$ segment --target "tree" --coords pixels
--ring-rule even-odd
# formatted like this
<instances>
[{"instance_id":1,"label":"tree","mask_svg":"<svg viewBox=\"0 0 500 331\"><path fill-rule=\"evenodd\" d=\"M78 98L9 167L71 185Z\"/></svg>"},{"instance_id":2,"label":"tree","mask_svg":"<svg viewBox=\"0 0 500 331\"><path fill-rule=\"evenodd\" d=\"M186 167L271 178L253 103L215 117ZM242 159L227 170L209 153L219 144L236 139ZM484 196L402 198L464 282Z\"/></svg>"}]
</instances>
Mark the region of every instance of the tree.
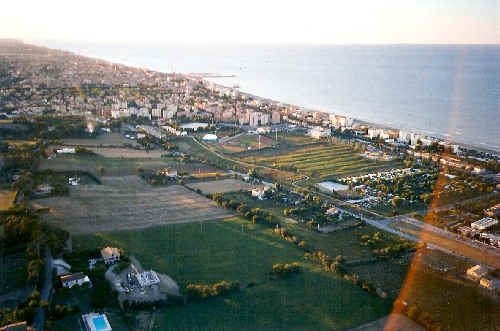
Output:
<instances>
[{"instance_id":1,"label":"tree","mask_svg":"<svg viewBox=\"0 0 500 331\"><path fill-rule=\"evenodd\" d=\"M397 197L394 197L391 201L392 206L395 210L401 207L402 203L403 203L403 199L400 198L396 196Z\"/></svg>"}]
</instances>

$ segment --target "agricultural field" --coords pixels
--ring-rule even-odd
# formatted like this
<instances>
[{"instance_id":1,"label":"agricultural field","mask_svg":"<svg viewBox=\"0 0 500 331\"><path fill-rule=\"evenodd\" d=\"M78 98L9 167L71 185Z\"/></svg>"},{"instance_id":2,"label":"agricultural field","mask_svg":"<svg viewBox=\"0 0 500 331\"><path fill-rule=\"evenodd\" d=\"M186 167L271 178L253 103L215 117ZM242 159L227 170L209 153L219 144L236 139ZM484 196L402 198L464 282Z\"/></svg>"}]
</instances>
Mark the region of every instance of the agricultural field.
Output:
<instances>
[{"instance_id":1,"label":"agricultural field","mask_svg":"<svg viewBox=\"0 0 500 331\"><path fill-rule=\"evenodd\" d=\"M77 236L73 238L73 254L111 244L122 248L129 254L140 260L144 268L150 268L169 275L183 288L190 283L212 283L224 280L240 282L240 290L222 297L213 298L200 302L194 302L157 309L153 312L128 312L129 329L145 329L141 316L149 313L149 320L153 319L155 328L162 330L178 329L187 330L206 329L207 325L213 330L279 330L304 329L325 330L350 328L376 319L390 313L391 303L365 291L332 273L325 272L315 263L303 259L303 251L276 236L271 229L236 218L205 222L202 227L198 224L177 224L133 231L120 231ZM271 279L269 273L274 263L289 263L295 261L299 263L302 272L283 279Z\"/></svg>"},{"instance_id":2,"label":"agricultural field","mask_svg":"<svg viewBox=\"0 0 500 331\"><path fill-rule=\"evenodd\" d=\"M261 157L257 156L245 157L243 160L281 169L290 170L295 170L299 172L310 176L318 180L323 180L336 178L351 175L380 171L384 169L399 167L403 166L402 162L397 160L393 161L379 161L363 158L348 145L335 145L318 144L297 150L283 155L278 153L274 156L265 156Z\"/></svg>"},{"instance_id":3,"label":"agricultural field","mask_svg":"<svg viewBox=\"0 0 500 331\"><path fill-rule=\"evenodd\" d=\"M131 159L152 158L150 159L160 158L168 152L161 150L148 150L150 151L124 148L111 148L91 147L87 149L89 149L95 153L104 157L111 158L126 158Z\"/></svg>"},{"instance_id":4,"label":"agricultural field","mask_svg":"<svg viewBox=\"0 0 500 331\"><path fill-rule=\"evenodd\" d=\"M55 171L73 171L78 170L87 171L97 176L128 176L137 174L139 169L154 171L168 167L172 169L176 169L188 172L213 172L215 168L195 162L184 163L170 157L163 158L157 157L129 157L105 157L101 155L58 155L56 158L51 160L45 159L40 162L39 170L44 170L51 169ZM147 153L144 151L136 151L142 153ZM134 150L126 150L133 152Z\"/></svg>"},{"instance_id":5,"label":"agricultural field","mask_svg":"<svg viewBox=\"0 0 500 331\"><path fill-rule=\"evenodd\" d=\"M51 210L43 215L43 219L68 231L73 234L103 232L118 229L130 229L150 227L155 225L192 222L197 222L228 217L233 215L206 198L178 185L155 188L150 186L136 176L126 176L122 177L102 177L102 185L87 185L71 187L69 197L54 197L37 200L37 204Z\"/></svg>"},{"instance_id":6,"label":"agricultural field","mask_svg":"<svg viewBox=\"0 0 500 331\"><path fill-rule=\"evenodd\" d=\"M110 133L103 133L94 138L80 138L62 139L62 142L66 145L77 145L85 147L88 146L98 146L102 147L111 146L124 146L125 144L132 145L139 145L136 141L128 139L123 136L120 133L114 132Z\"/></svg>"},{"instance_id":7,"label":"agricultural field","mask_svg":"<svg viewBox=\"0 0 500 331\"><path fill-rule=\"evenodd\" d=\"M187 186L195 190L201 190L202 194L217 193L222 193L252 189L252 185L249 184L241 180L229 178L228 179L218 180L205 182L201 182L189 184Z\"/></svg>"},{"instance_id":8,"label":"agricultural field","mask_svg":"<svg viewBox=\"0 0 500 331\"><path fill-rule=\"evenodd\" d=\"M0 211L4 211L9 209L9 208L13 207L16 194L16 192L15 191L5 190L0 190Z\"/></svg>"}]
</instances>

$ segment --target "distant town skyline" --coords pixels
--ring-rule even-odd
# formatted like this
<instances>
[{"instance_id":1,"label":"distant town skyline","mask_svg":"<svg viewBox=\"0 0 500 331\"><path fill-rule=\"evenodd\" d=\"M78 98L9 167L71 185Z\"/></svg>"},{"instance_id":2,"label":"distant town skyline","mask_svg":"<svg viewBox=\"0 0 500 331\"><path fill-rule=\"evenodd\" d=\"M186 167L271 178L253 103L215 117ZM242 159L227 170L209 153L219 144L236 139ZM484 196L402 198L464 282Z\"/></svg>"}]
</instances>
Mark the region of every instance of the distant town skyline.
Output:
<instances>
[{"instance_id":1,"label":"distant town skyline","mask_svg":"<svg viewBox=\"0 0 500 331\"><path fill-rule=\"evenodd\" d=\"M401 1L389 0L381 2L353 1L329 1L313 0L297 2L284 1L256 0L249 2L223 0L207 1L188 0L172 2L140 1L101 1L91 0L70 5L62 0L42 1L26 0L3 3L0 15L0 38L20 38L27 41L49 39L75 41L185 43L291 43L324 44L352 43L369 44L417 43L444 44L500 44L500 0L443 0Z\"/></svg>"}]
</instances>

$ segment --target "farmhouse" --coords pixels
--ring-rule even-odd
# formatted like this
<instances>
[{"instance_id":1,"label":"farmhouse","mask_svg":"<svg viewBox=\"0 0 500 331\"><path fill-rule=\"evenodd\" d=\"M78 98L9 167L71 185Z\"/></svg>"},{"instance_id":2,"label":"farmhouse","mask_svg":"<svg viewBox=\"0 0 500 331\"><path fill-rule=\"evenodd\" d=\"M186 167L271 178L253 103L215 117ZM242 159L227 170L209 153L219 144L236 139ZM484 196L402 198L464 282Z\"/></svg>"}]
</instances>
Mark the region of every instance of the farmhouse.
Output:
<instances>
[{"instance_id":1,"label":"farmhouse","mask_svg":"<svg viewBox=\"0 0 500 331\"><path fill-rule=\"evenodd\" d=\"M113 248L108 246L108 247L103 248L101 251L101 255L103 259L106 264L110 264L116 262L120 260L120 253L118 248Z\"/></svg>"},{"instance_id":2,"label":"farmhouse","mask_svg":"<svg viewBox=\"0 0 500 331\"><path fill-rule=\"evenodd\" d=\"M338 209L336 207L332 207L330 208L326 211L326 215L331 216L332 216L338 213Z\"/></svg>"},{"instance_id":3,"label":"farmhouse","mask_svg":"<svg viewBox=\"0 0 500 331\"><path fill-rule=\"evenodd\" d=\"M77 272L79 273L76 273L60 276L60 280L63 287L71 288L75 285L81 286L82 284L90 282L89 278L81 272Z\"/></svg>"},{"instance_id":4,"label":"farmhouse","mask_svg":"<svg viewBox=\"0 0 500 331\"><path fill-rule=\"evenodd\" d=\"M40 184L33 193L36 195L46 195L51 193L53 189L53 187L49 184Z\"/></svg>"},{"instance_id":5,"label":"farmhouse","mask_svg":"<svg viewBox=\"0 0 500 331\"><path fill-rule=\"evenodd\" d=\"M479 282L479 284L480 286L490 290L496 290L500 289L500 281L499 279L487 276L488 277L482 277Z\"/></svg>"},{"instance_id":6,"label":"farmhouse","mask_svg":"<svg viewBox=\"0 0 500 331\"><path fill-rule=\"evenodd\" d=\"M466 272L467 277L471 279L472 280L477 281L479 280L488 273L488 269L485 267L481 265L477 265L468 269Z\"/></svg>"},{"instance_id":7,"label":"farmhouse","mask_svg":"<svg viewBox=\"0 0 500 331\"><path fill-rule=\"evenodd\" d=\"M499 203L485 210L485 214L490 217L499 216L500 216L500 203Z\"/></svg>"},{"instance_id":8,"label":"farmhouse","mask_svg":"<svg viewBox=\"0 0 500 331\"><path fill-rule=\"evenodd\" d=\"M83 330L87 331L111 331L112 329L105 314L93 313L88 313L90 314L86 314L82 315Z\"/></svg>"},{"instance_id":9,"label":"farmhouse","mask_svg":"<svg viewBox=\"0 0 500 331\"><path fill-rule=\"evenodd\" d=\"M68 184L74 186L75 186L79 185L80 181L80 178L78 177L70 177L68 180Z\"/></svg>"},{"instance_id":10,"label":"farmhouse","mask_svg":"<svg viewBox=\"0 0 500 331\"><path fill-rule=\"evenodd\" d=\"M178 174L177 170L173 169L164 168L164 169L158 171L157 174L160 175L166 176L171 178L175 178L179 175Z\"/></svg>"},{"instance_id":11,"label":"farmhouse","mask_svg":"<svg viewBox=\"0 0 500 331\"><path fill-rule=\"evenodd\" d=\"M160 283L160 280L158 276L155 271L151 270L147 271L146 271L139 273L137 273L136 276L138 282L141 287L145 287L154 285Z\"/></svg>"},{"instance_id":12,"label":"farmhouse","mask_svg":"<svg viewBox=\"0 0 500 331\"><path fill-rule=\"evenodd\" d=\"M482 231L491 227L497 224L498 224L498 220L492 219L494 218L485 217L475 222L471 223L471 228Z\"/></svg>"},{"instance_id":13,"label":"farmhouse","mask_svg":"<svg viewBox=\"0 0 500 331\"><path fill-rule=\"evenodd\" d=\"M269 186L263 186L265 187L260 187L252 189L252 197L255 197L259 199L260 200L264 200L266 195L266 192L271 189L270 188Z\"/></svg>"}]
</instances>

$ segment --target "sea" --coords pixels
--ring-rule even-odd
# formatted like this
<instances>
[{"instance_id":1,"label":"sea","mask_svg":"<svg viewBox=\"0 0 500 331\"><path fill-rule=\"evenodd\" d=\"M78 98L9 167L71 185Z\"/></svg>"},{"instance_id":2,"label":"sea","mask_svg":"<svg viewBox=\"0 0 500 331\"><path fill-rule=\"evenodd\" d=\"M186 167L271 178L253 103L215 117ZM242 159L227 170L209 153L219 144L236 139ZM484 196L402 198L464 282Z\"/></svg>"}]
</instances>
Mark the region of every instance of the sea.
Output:
<instances>
[{"instance_id":1,"label":"sea","mask_svg":"<svg viewBox=\"0 0 500 331\"><path fill-rule=\"evenodd\" d=\"M208 78L216 83L228 86L238 86L241 91L305 108L343 115L389 127L399 128L485 149L500 151L500 45L216 45L104 43L49 41L38 41L34 44L57 49L67 50L78 54L163 72L194 73L213 73L221 75L235 75L231 77Z\"/></svg>"}]
</instances>

